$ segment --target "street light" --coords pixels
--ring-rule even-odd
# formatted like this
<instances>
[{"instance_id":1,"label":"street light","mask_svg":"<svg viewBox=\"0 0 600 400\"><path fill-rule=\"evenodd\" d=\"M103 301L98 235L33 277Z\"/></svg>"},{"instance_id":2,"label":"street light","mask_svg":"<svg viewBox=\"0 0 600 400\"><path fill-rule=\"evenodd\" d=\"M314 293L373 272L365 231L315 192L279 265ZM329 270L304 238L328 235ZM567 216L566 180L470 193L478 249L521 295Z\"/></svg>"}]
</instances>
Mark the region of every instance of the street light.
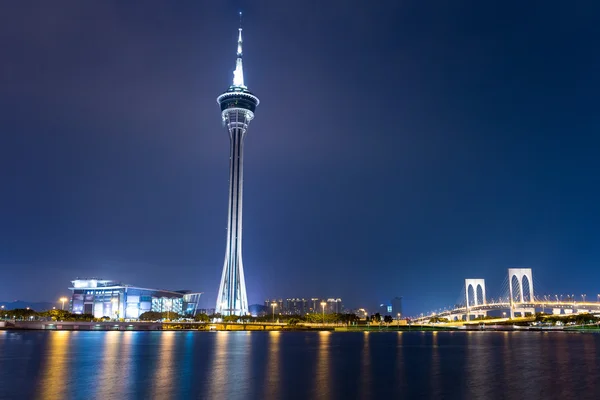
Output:
<instances>
[{"instance_id":1,"label":"street light","mask_svg":"<svg viewBox=\"0 0 600 400\"><path fill-rule=\"evenodd\" d=\"M324 309L325 311L326 302L322 301L324 302L321 302L320 304L322 307L323 322L323 326L325 324Z\"/></svg>"},{"instance_id":2,"label":"street light","mask_svg":"<svg viewBox=\"0 0 600 400\"><path fill-rule=\"evenodd\" d=\"M275 309L277 305L277 303L276 302L272 302L271 304L273 312L273 324L275 321Z\"/></svg>"},{"instance_id":3,"label":"street light","mask_svg":"<svg viewBox=\"0 0 600 400\"><path fill-rule=\"evenodd\" d=\"M66 297L62 297L58 300L62 302L62 310L64 310L64 305L65 303L68 299Z\"/></svg>"},{"instance_id":4,"label":"street light","mask_svg":"<svg viewBox=\"0 0 600 400\"><path fill-rule=\"evenodd\" d=\"M583 303L585 303L585 300L586 294L584 294L580 295L582 296Z\"/></svg>"}]
</instances>

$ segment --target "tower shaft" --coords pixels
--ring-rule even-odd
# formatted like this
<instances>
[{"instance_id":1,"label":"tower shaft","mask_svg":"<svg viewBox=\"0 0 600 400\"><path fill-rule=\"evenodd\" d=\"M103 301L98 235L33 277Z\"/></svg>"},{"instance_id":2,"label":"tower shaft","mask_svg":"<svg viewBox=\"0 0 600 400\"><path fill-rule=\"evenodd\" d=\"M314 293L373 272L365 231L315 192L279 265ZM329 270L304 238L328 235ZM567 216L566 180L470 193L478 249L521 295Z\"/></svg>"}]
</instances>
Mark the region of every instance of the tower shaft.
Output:
<instances>
[{"instance_id":1,"label":"tower shaft","mask_svg":"<svg viewBox=\"0 0 600 400\"><path fill-rule=\"evenodd\" d=\"M243 157L244 141L249 122L252 116L247 110L233 108L224 112L225 122L228 128L230 137L230 164L228 220L226 253L217 302L217 312L223 315L244 315L248 313L248 306L242 258L242 216L243 194Z\"/></svg>"}]
</instances>

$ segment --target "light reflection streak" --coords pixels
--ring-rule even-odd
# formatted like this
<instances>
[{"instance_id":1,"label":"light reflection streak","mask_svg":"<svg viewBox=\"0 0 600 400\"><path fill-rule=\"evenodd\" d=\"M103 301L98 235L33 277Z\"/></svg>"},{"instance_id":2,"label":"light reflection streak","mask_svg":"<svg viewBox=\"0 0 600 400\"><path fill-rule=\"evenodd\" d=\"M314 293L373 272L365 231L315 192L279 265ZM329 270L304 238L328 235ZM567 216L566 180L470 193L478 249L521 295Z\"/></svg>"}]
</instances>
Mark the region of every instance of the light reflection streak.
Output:
<instances>
[{"instance_id":1,"label":"light reflection streak","mask_svg":"<svg viewBox=\"0 0 600 400\"><path fill-rule=\"evenodd\" d=\"M441 377L440 368L440 362L438 338L438 331L433 330L432 334L431 357L431 369L430 376L431 380L430 384L432 389L432 394L434 398L442 398L442 388L440 384Z\"/></svg>"},{"instance_id":2,"label":"light reflection streak","mask_svg":"<svg viewBox=\"0 0 600 400\"><path fill-rule=\"evenodd\" d=\"M361 375L360 394L360 398L367 399L371 397L370 389L371 381L371 362L369 332L365 331L363 334L363 347L361 359Z\"/></svg>"},{"instance_id":3,"label":"light reflection streak","mask_svg":"<svg viewBox=\"0 0 600 400\"><path fill-rule=\"evenodd\" d=\"M118 387L123 381L119 379L120 373L117 371L119 363L124 364L119 355L119 344L121 337L121 333L116 331L109 331L104 333L104 345L102 351L102 357L103 363L98 375L99 381L97 384L96 398L110 398L115 396L115 391L118 391Z\"/></svg>"},{"instance_id":4,"label":"light reflection streak","mask_svg":"<svg viewBox=\"0 0 600 400\"><path fill-rule=\"evenodd\" d=\"M280 347L280 331L270 331L268 334L269 341L268 346L267 371L265 386L265 399L276 399L280 398L279 392L280 388L280 361L279 357Z\"/></svg>"},{"instance_id":5,"label":"light reflection streak","mask_svg":"<svg viewBox=\"0 0 600 400\"><path fill-rule=\"evenodd\" d=\"M478 399L487 397L487 391L489 387L489 383L486 379L485 373L489 363L489 350L482 347L481 343L482 339L486 333L469 331L467 337L467 343L466 347L467 353L465 371L467 386L470 389L468 393Z\"/></svg>"},{"instance_id":6,"label":"light reflection streak","mask_svg":"<svg viewBox=\"0 0 600 400\"><path fill-rule=\"evenodd\" d=\"M317 361L315 383L315 390L314 392L318 398L327 399L331 398L331 387L332 383L329 375L330 373L329 369L330 355L330 337L331 333L327 331L319 331L319 345L317 357Z\"/></svg>"},{"instance_id":7,"label":"light reflection streak","mask_svg":"<svg viewBox=\"0 0 600 400\"><path fill-rule=\"evenodd\" d=\"M131 331L122 332L120 339L120 345L118 359L119 357L118 363L119 367L118 372L122 380L121 389L121 393L127 393L126 390L129 385L129 392L135 393L135 379L126 379L125 377L135 374L135 370L137 367L136 363L132 361L132 352L134 337L137 333Z\"/></svg>"},{"instance_id":8,"label":"light reflection streak","mask_svg":"<svg viewBox=\"0 0 600 400\"><path fill-rule=\"evenodd\" d=\"M213 354L212 364L210 369L211 373L209 378L208 398L226 398L224 390L226 389L228 375L228 353L227 346L230 333L226 331L219 331L215 333L216 337L216 342Z\"/></svg>"},{"instance_id":9,"label":"light reflection streak","mask_svg":"<svg viewBox=\"0 0 600 400\"><path fill-rule=\"evenodd\" d=\"M558 343L555 345L557 362L556 363L556 375L559 377L569 377L571 373L571 367L569 359L568 342L568 337L563 334L559 335L555 335ZM557 398L570 398L573 392L573 388L571 379L560 379L560 390L560 394L556 392Z\"/></svg>"},{"instance_id":10,"label":"light reflection streak","mask_svg":"<svg viewBox=\"0 0 600 400\"><path fill-rule=\"evenodd\" d=\"M172 389L172 382L177 370L177 366L174 360L174 351L176 335L176 332L170 331L162 331L160 334L160 346L158 352L158 364L156 368L155 376L152 380L151 398L158 399L165 399L172 398L175 394Z\"/></svg>"},{"instance_id":11,"label":"light reflection streak","mask_svg":"<svg viewBox=\"0 0 600 400\"><path fill-rule=\"evenodd\" d=\"M402 393L402 387L406 385L406 369L403 351L403 331L398 331L397 334L396 352L395 373L395 394L396 398L403 398L401 397L407 393Z\"/></svg>"},{"instance_id":12,"label":"light reflection streak","mask_svg":"<svg viewBox=\"0 0 600 400\"><path fill-rule=\"evenodd\" d=\"M47 362L43 369L43 374L40 381L36 398L52 400L68 398L66 391L67 385L65 381L69 371L67 359L68 347L70 332L64 331L56 331L54 332L48 332L49 337L48 344L48 349L46 357Z\"/></svg>"}]
</instances>

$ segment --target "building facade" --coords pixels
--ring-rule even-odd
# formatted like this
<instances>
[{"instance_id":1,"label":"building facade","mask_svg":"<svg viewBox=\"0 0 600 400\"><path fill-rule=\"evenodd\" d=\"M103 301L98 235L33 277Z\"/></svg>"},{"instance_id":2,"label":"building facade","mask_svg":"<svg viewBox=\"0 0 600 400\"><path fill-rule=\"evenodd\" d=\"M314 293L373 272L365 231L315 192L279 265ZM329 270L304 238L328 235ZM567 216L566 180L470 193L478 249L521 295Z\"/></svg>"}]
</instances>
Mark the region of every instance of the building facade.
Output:
<instances>
[{"instance_id":1,"label":"building facade","mask_svg":"<svg viewBox=\"0 0 600 400\"><path fill-rule=\"evenodd\" d=\"M173 291L145 288L124 284L116 281L97 279L78 279L71 282L73 286L68 289L72 291L70 303L70 311L75 314L91 314L96 318L108 317L112 319L138 319L141 314L148 311L163 312L171 312L179 314L183 314L197 307L201 293L191 293L187 291Z\"/></svg>"},{"instance_id":2,"label":"building facade","mask_svg":"<svg viewBox=\"0 0 600 400\"><path fill-rule=\"evenodd\" d=\"M324 312L327 314L344 312L341 298L332 298L326 299L316 298L312 298L308 300L304 298L286 298L285 300L273 298L265 300L264 305L269 311L269 313L273 313L273 304L275 304L275 314L292 315L303 315L311 313L320 313Z\"/></svg>"}]
</instances>

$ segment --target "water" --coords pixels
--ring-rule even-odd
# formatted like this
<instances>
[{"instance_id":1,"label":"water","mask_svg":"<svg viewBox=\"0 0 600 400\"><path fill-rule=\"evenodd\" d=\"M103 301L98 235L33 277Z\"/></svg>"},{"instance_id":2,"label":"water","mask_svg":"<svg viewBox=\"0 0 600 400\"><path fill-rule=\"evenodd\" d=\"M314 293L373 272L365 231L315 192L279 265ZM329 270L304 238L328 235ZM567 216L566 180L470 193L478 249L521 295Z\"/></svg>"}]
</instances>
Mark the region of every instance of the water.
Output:
<instances>
[{"instance_id":1,"label":"water","mask_svg":"<svg viewBox=\"0 0 600 400\"><path fill-rule=\"evenodd\" d=\"M0 331L0 399L197 399L367 399L381 396L403 399L509 399L600 398L600 334L522 332L376 332L372 333L284 332L18 332Z\"/></svg>"}]
</instances>

